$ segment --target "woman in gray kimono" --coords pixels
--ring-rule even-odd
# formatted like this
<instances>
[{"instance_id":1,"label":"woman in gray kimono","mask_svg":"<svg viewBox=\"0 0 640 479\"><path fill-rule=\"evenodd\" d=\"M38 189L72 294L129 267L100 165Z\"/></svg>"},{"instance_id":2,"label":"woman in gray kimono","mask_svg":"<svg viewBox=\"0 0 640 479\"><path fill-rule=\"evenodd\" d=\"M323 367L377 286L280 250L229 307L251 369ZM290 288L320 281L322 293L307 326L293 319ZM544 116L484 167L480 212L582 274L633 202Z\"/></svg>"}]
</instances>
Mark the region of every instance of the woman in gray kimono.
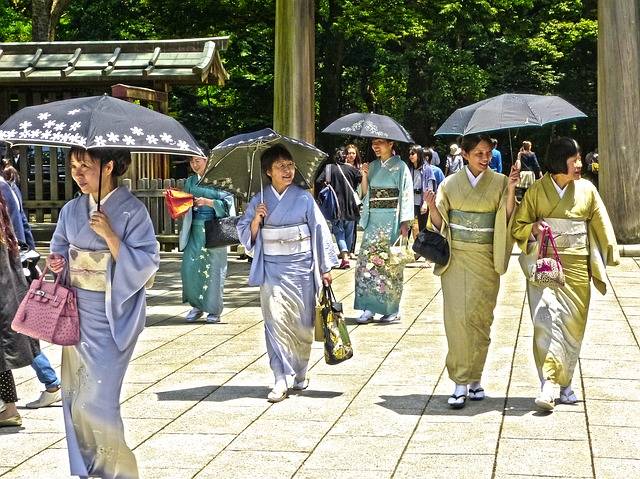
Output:
<instances>
[{"instance_id":1,"label":"woman in gray kimono","mask_svg":"<svg viewBox=\"0 0 640 479\"><path fill-rule=\"evenodd\" d=\"M46 262L55 273L69 272L70 284L76 288L80 322L80 342L74 346L62 347L63 408L71 474L82 477L97 476L103 478L138 478L138 472L135 457L125 441L119 401L123 379L138 337L145 324L145 287L159 267L159 248L150 218L143 204L125 188L116 186L117 177L125 172L130 162L130 153L119 150L92 150L72 149L70 155L72 176L83 194L63 206L51 243L51 253Z\"/></svg>"},{"instance_id":2,"label":"woman in gray kimono","mask_svg":"<svg viewBox=\"0 0 640 479\"><path fill-rule=\"evenodd\" d=\"M338 262L328 225L309 191L292 184L295 173L295 164L289 151L281 145L274 145L262 154L262 167L272 182L262 192L253 197L237 226L240 240L248 251L254 251L249 280L250 286L260 286L261 307L264 320L267 350L275 381L273 389L268 396L269 402L280 402L288 396L287 376L293 377L292 389L303 390L308 386L307 370L313 338L313 324L316 300L323 283L331 284L330 271Z\"/></svg>"},{"instance_id":3,"label":"woman in gray kimono","mask_svg":"<svg viewBox=\"0 0 640 479\"><path fill-rule=\"evenodd\" d=\"M18 398L12 370L30 365L34 357L39 353L38 342L12 330L10 325L27 288L26 283L19 260L18 243L12 229L11 221L1 192L0 195L0 427L18 427L23 423L15 404Z\"/></svg>"}]
</instances>

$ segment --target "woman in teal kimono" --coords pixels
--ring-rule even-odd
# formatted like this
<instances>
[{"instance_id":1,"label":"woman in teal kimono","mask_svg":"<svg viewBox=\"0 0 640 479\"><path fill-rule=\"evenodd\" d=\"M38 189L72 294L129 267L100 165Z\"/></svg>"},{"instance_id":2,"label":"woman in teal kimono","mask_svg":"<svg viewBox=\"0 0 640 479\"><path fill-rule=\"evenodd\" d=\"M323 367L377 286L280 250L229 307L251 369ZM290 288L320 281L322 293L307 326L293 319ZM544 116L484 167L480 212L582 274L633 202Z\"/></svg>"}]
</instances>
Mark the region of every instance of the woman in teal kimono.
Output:
<instances>
[{"instance_id":1,"label":"woman in teal kimono","mask_svg":"<svg viewBox=\"0 0 640 479\"><path fill-rule=\"evenodd\" d=\"M205 222L210 219L235 215L234 199L231 194L210 186L204 187L198 185L206 166L206 159L193 156L190 161L190 166L196 174L188 177L183 190L194 195L194 207L188 211L183 220L180 236L179 249L184 252L181 270L183 289L183 302L187 302L193 307L186 317L186 321L191 322L196 320L206 312L206 323L218 323L223 309L223 290L227 269L227 247L205 248Z\"/></svg>"},{"instance_id":2,"label":"woman in teal kimono","mask_svg":"<svg viewBox=\"0 0 640 479\"><path fill-rule=\"evenodd\" d=\"M357 264L355 279L355 309L364 310L357 322L363 324L373 321L375 313L382 314L381 322L392 322L400 319L399 308L403 283L403 269L401 265L390 263L389 248L400 236L407 237L410 225L414 218L413 183L408 167L397 155L393 155L393 141L377 138L372 141L372 148L378 159L369 164L363 164L361 190L365 194L360 225L364 229L364 233Z\"/></svg>"}]
</instances>

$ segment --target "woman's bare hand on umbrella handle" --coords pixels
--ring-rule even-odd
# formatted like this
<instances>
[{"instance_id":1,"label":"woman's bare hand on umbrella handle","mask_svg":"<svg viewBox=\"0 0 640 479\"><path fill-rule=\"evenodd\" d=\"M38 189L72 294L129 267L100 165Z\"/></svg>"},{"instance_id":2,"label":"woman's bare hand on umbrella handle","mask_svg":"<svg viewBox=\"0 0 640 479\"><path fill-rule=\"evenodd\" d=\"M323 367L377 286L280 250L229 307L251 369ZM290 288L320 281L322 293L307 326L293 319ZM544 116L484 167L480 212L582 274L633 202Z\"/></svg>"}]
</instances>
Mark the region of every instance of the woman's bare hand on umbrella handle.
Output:
<instances>
[{"instance_id":1,"label":"woman's bare hand on umbrella handle","mask_svg":"<svg viewBox=\"0 0 640 479\"><path fill-rule=\"evenodd\" d=\"M51 253L46 259L46 264L49 269L56 274L61 272L64 268L66 263L66 259L60 255L55 253Z\"/></svg>"},{"instance_id":2,"label":"woman's bare hand on umbrella handle","mask_svg":"<svg viewBox=\"0 0 640 479\"><path fill-rule=\"evenodd\" d=\"M109 219L105 213L96 211L91 215L90 222L90 226L93 231L107 241L114 234L110 224Z\"/></svg>"},{"instance_id":3,"label":"woman's bare hand on umbrella handle","mask_svg":"<svg viewBox=\"0 0 640 479\"><path fill-rule=\"evenodd\" d=\"M427 190L424 194L423 203L426 203L430 209L435 209L436 207L436 195L433 191L429 190Z\"/></svg>"},{"instance_id":4,"label":"woman's bare hand on umbrella handle","mask_svg":"<svg viewBox=\"0 0 640 479\"><path fill-rule=\"evenodd\" d=\"M332 282L332 277L330 272L326 272L328 273L323 273L322 276L323 284L326 286L330 286Z\"/></svg>"},{"instance_id":5,"label":"woman's bare hand on umbrella handle","mask_svg":"<svg viewBox=\"0 0 640 479\"><path fill-rule=\"evenodd\" d=\"M259 203L261 204L257 205L254 217L252 221L257 225L261 225L263 221L267 214L267 208L265 204L263 203Z\"/></svg>"},{"instance_id":6,"label":"woman's bare hand on umbrella handle","mask_svg":"<svg viewBox=\"0 0 640 479\"><path fill-rule=\"evenodd\" d=\"M515 191L515 189L520 180L521 162L518 158L511 167L508 183L509 188Z\"/></svg>"}]
</instances>

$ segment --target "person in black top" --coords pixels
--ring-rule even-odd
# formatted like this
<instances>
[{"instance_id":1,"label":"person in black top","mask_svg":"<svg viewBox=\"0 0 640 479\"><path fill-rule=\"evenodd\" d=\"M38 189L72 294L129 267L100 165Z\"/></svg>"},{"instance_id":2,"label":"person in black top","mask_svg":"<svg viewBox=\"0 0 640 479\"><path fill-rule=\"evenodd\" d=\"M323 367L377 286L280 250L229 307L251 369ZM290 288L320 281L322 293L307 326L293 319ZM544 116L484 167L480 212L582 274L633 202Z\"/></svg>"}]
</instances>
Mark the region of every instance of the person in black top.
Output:
<instances>
[{"instance_id":1,"label":"person in black top","mask_svg":"<svg viewBox=\"0 0 640 479\"><path fill-rule=\"evenodd\" d=\"M362 175L358 168L345 163L345 150L339 148L334 157L334 161L327 163L315 182L321 184L331 184L336 194L339 207L339 217L331 222L332 230L339 248L341 260L340 269L350 269L349 257L352 246L356 224L360 217L359 201L356 201L357 189L362 179Z\"/></svg>"}]
</instances>

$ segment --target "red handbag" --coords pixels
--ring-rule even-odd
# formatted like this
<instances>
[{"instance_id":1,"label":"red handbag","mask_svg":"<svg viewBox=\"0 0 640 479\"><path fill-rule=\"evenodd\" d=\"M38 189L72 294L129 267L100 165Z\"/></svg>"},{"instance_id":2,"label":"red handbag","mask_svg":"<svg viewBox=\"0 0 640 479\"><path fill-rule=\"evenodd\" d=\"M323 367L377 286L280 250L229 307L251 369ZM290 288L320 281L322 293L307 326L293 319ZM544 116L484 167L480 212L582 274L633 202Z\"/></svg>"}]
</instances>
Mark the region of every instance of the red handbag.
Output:
<instances>
[{"instance_id":1,"label":"red handbag","mask_svg":"<svg viewBox=\"0 0 640 479\"><path fill-rule=\"evenodd\" d=\"M22 301L11 324L12 329L19 333L57 345L68 346L78 344L80 337L79 316L74 288L64 286L59 284L61 277L65 276L65 271L57 275L55 282L43 281L49 267L45 267L42 275L31 283L29 290Z\"/></svg>"},{"instance_id":2,"label":"red handbag","mask_svg":"<svg viewBox=\"0 0 640 479\"><path fill-rule=\"evenodd\" d=\"M170 188L166 191L165 198L166 207L170 215L174 220L185 214L193 205L193 195L182 191Z\"/></svg>"}]
</instances>

